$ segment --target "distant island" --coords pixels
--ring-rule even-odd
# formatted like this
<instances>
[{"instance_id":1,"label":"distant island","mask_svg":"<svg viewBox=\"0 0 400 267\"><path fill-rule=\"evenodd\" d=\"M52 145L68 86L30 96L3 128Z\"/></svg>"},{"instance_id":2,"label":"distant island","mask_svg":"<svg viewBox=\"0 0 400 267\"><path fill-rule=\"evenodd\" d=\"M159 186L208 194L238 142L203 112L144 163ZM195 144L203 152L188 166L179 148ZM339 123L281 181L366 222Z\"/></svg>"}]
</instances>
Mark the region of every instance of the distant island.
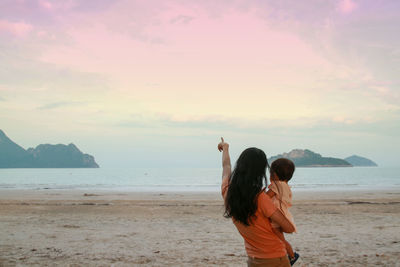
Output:
<instances>
[{"instance_id":1,"label":"distant island","mask_svg":"<svg viewBox=\"0 0 400 267\"><path fill-rule=\"evenodd\" d=\"M295 149L287 153L280 154L269 158L268 161L271 163L278 158L286 158L290 159L294 162L297 167L344 167L379 166L374 162L367 158L355 155L348 157L344 159L329 157L323 157L319 154L307 149Z\"/></svg>"},{"instance_id":2,"label":"distant island","mask_svg":"<svg viewBox=\"0 0 400 267\"><path fill-rule=\"evenodd\" d=\"M278 158L287 158L293 161L296 167L351 167L354 166L345 160L337 158L329 157L323 157L319 154L307 149L303 150L304 149L295 149L287 153L280 154L267 159L271 163Z\"/></svg>"},{"instance_id":3,"label":"distant island","mask_svg":"<svg viewBox=\"0 0 400 267\"><path fill-rule=\"evenodd\" d=\"M8 138L4 132L0 129L0 168L99 168L99 165L95 161L94 157L88 154L83 153L72 143L68 145L59 144L55 145L47 144L43 144L39 145L35 148L30 148L26 150Z\"/></svg>"},{"instance_id":4,"label":"distant island","mask_svg":"<svg viewBox=\"0 0 400 267\"><path fill-rule=\"evenodd\" d=\"M345 160L354 166L369 166L373 167L378 166L375 162L371 160L360 156L355 155L345 158Z\"/></svg>"}]
</instances>

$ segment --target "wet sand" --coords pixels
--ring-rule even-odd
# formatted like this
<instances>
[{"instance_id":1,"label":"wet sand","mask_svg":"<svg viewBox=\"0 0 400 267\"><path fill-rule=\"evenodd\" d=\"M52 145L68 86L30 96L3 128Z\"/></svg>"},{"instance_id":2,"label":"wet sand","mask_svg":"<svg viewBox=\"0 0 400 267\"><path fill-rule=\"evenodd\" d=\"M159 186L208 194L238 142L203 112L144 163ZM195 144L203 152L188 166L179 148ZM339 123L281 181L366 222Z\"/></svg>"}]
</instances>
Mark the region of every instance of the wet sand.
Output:
<instances>
[{"instance_id":1,"label":"wet sand","mask_svg":"<svg viewBox=\"0 0 400 267\"><path fill-rule=\"evenodd\" d=\"M218 193L142 193L105 191L29 190L1 190L0 198L0 266L30 265L43 266L66 265L75 266L246 266L246 257L243 241L230 220L223 217L222 199ZM400 266L400 191L389 191L301 192L294 191L294 205L291 210L298 228L298 233L286 236L302 259L294 266Z\"/></svg>"}]
</instances>

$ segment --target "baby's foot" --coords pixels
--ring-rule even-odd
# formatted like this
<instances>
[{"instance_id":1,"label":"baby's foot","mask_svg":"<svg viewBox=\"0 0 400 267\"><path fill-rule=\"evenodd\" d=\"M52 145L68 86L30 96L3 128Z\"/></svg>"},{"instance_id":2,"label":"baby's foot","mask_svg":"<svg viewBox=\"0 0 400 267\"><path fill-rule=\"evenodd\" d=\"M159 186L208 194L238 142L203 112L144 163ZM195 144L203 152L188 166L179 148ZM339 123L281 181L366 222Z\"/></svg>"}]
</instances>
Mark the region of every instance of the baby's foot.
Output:
<instances>
[{"instance_id":1,"label":"baby's foot","mask_svg":"<svg viewBox=\"0 0 400 267\"><path fill-rule=\"evenodd\" d=\"M300 255L296 252L294 252L294 257L292 257L292 258L288 256L289 258L290 264L292 265L298 260L299 256Z\"/></svg>"}]
</instances>

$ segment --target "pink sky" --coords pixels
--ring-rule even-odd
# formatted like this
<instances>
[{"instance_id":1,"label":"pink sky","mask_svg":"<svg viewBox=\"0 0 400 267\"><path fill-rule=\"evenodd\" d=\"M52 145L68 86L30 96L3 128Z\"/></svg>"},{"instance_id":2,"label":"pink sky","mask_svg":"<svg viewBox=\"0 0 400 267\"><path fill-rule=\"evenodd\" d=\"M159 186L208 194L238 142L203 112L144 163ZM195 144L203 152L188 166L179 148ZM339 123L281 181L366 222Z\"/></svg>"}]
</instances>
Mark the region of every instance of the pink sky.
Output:
<instances>
[{"instance_id":1,"label":"pink sky","mask_svg":"<svg viewBox=\"0 0 400 267\"><path fill-rule=\"evenodd\" d=\"M306 134L319 129L326 138L341 135L345 138L359 132L363 136L368 128L373 132L372 136L363 137L355 147L367 153L363 147L372 140L382 139L382 133L375 129L389 127L393 136L399 129L390 127L399 117L399 79L395 70L399 70L399 40L397 27L399 20L397 13L399 7L396 1L366 1L344 0L309 3L267 1L260 3L244 1L69 1L5 1L0 12L0 43L3 49L0 77L0 110L3 114L0 123L15 133L20 133L26 125L37 129L37 140L42 133L39 127L46 127L55 141L65 126L73 133L82 132L88 136L100 131L117 136L126 136L127 132L145 140L147 136L154 134L154 124L168 136L195 136L198 131L211 138L221 134L237 136L238 140L246 140L246 133L253 136L260 142L271 129L287 134L290 147L298 144L311 145ZM322 139L317 142L318 148L328 150L333 148ZM289 128L304 133L303 137L291 135ZM33 141L21 135L21 139L28 145ZM334 153L345 153L339 150Z\"/></svg>"}]
</instances>

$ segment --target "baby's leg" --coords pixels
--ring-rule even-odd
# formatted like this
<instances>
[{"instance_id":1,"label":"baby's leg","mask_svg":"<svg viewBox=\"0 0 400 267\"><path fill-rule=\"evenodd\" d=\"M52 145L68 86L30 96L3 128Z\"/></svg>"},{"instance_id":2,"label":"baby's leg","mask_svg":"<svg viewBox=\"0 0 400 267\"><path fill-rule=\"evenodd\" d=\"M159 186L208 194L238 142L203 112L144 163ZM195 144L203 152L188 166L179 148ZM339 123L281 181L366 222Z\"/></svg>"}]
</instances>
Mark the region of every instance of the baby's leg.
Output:
<instances>
[{"instance_id":1,"label":"baby's leg","mask_svg":"<svg viewBox=\"0 0 400 267\"><path fill-rule=\"evenodd\" d=\"M292 248L292 247L289 242L287 242L282 231L280 231L280 228L276 228L272 227L273 231L284 243L288 254L291 259L294 258L294 252Z\"/></svg>"}]
</instances>

